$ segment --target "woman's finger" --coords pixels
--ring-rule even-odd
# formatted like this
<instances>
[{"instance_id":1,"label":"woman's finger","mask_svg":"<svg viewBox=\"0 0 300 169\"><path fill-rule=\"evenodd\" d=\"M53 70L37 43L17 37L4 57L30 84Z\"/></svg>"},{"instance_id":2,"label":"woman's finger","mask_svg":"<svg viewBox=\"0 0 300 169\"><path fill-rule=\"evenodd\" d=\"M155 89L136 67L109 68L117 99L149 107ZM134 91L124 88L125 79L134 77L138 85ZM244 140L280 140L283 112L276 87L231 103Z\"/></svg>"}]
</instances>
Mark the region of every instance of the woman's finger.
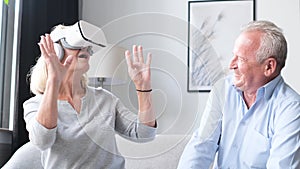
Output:
<instances>
[{"instance_id":1,"label":"woman's finger","mask_svg":"<svg viewBox=\"0 0 300 169\"><path fill-rule=\"evenodd\" d=\"M133 50L132 48L133 54L133 61L135 62L139 62L138 51L137 46L135 45L133 45Z\"/></svg>"},{"instance_id":2,"label":"woman's finger","mask_svg":"<svg viewBox=\"0 0 300 169\"><path fill-rule=\"evenodd\" d=\"M142 46L140 44L138 47L138 52L139 60L140 62L144 63L143 50Z\"/></svg>"},{"instance_id":3,"label":"woman's finger","mask_svg":"<svg viewBox=\"0 0 300 169\"><path fill-rule=\"evenodd\" d=\"M49 55L45 54L47 53L45 49L43 44L39 43L38 44L41 52L41 56L47 57Z\"/></svg>"},{"instance_id":4,"label":"woman's finger","mask_svg":"<svg viewBox=\"0 0 300 169\"><path fill-rule=\"evenodd\" d=\"M54 47L53 42L50 36L50 34L46 34L46 38L47 44L50 50L53 51L54 51Z\"/></svg>"},{"instance_id":5,"label":"woman's finger","mask_svg":"<svg viewBox=\"0 0 300 169\"><path fill-rule=\"evenodd\" d=\"M132 68L133 66L131 58L131 55L129 50L126 50L125 53L126 60L128 67Z\"/></svg>"},{"instance_id":6,"label":"woman's finger","mask_svg":"<svg viewBox=\"0 0 300 169\"><path fill-rule=\"evenodd\" d=\"M150 67L152 59L152 54L150 53L148 53L147 59L146 63L148 67Z\"/></svg>"},{"instance_id":7,"label":"woman's finger","mask_svg":"<svg viewBox=\"0 0 300 169\"><path fill-rule=\"evenodd\" d=\"M64 63L64 66L69 67L70 66L72 62L74 57L71 55L67 57Z\"/></svg>"},{"instance_id":8,"label":"woman's finger","mask_svg":"<svg viewBox=\"0 0 300 169\"><path fill-rule=\"evenodd\" d=\"M48 54L52 51L49 50L46 38L43 34L41 37L41 38L40 42L43 46L45 53L46 54L47 53Z\"/></svg>"}]
</instances>

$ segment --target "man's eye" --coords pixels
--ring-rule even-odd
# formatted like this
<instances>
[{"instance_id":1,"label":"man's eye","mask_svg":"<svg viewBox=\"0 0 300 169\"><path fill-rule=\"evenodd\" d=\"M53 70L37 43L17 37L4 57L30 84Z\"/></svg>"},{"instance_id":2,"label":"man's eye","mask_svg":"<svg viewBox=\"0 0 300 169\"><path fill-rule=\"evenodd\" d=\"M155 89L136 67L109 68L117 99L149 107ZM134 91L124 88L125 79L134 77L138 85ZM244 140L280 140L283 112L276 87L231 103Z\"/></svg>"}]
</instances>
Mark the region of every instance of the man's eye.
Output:
<instances>
[{"instance_id":1,"label":"man's eye","mask_svg":"<svg viewBox=\"0 0 300 169\"><path fill-rule=\"evenodd\" d=\"M238 56L238 60L242 62L246 61L245 60L245 58L239 57Z\"/></svg>"}]
</instances>

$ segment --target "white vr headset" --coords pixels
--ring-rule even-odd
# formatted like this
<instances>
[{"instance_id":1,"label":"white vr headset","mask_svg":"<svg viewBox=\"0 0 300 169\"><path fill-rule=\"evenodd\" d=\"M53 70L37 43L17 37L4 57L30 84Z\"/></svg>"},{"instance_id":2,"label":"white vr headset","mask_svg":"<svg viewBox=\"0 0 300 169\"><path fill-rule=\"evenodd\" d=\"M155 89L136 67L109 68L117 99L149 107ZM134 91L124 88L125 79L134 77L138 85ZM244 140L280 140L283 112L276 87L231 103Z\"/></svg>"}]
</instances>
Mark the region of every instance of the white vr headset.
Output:
<instances>
[{"instance_id":1,"label":"white vr headset","mask_svg":"<svg viewBox=\"0 0 300 169\"><path fill-rule=\"evenodd\" d=\"M80 20L73 25L69 26L60 25L56 26L54 30L50 33L50 36L53 41L54 42L61 42L61 45L59 43L53 43L56 44L54 46L56 53L60 59L62 59L64 54L62 46L66 48L73 49L81 49L89 46L88 50L90 54L91 55L96 52L102 48L106 47L107 45L106 39L104 33L100 28L85 21L81 20Z\"/></svg>"}]
</instances>

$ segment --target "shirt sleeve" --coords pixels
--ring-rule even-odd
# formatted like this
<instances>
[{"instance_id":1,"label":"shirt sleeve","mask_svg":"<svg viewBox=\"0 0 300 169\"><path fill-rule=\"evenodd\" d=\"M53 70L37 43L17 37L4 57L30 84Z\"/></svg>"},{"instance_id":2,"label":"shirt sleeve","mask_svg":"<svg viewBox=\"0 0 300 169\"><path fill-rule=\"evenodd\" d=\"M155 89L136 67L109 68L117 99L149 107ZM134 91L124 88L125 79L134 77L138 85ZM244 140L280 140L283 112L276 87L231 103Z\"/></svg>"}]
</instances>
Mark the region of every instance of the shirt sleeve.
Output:
<instances>
[{"instance_id":1,"label":"shirt sleeve","mask_svg":"<svg viewBox=\"0 0 300 169\"><path fill-rule=\"evenodd\" d=\"M155 138L157 129L156 127L150 127L139 122L138 117L136 114L127 109L119 99L117 99L116 110L116 122L115 127L116 125L116 131L123 137L132 141L137 142L147 142L152 140Z\"/></svg>"},{"instance_id":2,"label":"shirt sleeve","mask_svg":"<svg viewBox=\"0 0 300 169\"><path fill-rule=\"evenodd\" d=\"M24 119L26 123L26 128L29 133L29 138L33 145L37 146L40 150L44 150L52 146L55 140L57 127L56 127L52 129L48 129L41 125L36 119L37 109L38 111L39 105L39 100L42 100L37 96L28 100L23 104L24 112Z\"/></svg>"},{"instance_id":3,"label":"shirt sleeve","mask_svg":"<svg viewBox=\"0 0 300 169\"><path fill-rule=\"evenodd\" d=\"M270 155L267 164L267 168L274 169L279 169L288 168L293 169L300 168L300 105L299 101L294 101L288 100L286 101L290 103L285 106L280 106L282 110L280 114L275 118L274 123L274 134L272 138L271 144Z\"/></svg>"},{"instance_id":4,"label":"shirt sleeve","mask_svg":"<svg viewBox=\"0 0 300 169\"><path fill-rule=\"evenodd\" d=\"M209 169L215 157L215 155L218 149L218 144L221 132L222 120L222 111L224 100L224 80L217 82L211 91L203 114L199 128L194 132L190 140L187 144L182 154L178 165L178 169Z\"/></svg>"}]
</instances>

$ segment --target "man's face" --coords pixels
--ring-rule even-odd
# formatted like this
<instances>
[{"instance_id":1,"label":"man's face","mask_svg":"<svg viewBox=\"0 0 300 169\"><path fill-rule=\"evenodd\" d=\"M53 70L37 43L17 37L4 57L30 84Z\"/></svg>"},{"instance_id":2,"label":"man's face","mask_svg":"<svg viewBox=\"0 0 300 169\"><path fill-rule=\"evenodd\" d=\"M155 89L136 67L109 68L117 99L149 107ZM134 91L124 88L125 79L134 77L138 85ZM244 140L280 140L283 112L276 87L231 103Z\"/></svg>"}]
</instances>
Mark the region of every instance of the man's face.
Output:
<instances>
[{"instance_id":1,"label":"man's face","mask_svg":"<svg viewBox=\"0 0 300 169\"><path fill-rule=\"evenodd\" d=\"M234 85L239 89L243 91L255 92L258 88L262 86L265 81L264 68L263 64L258 63L256 59L256 52L260 46L260 38L262 35L262 33L255 31L245 32L241 33L239 37L236 40L233 51L233 57L230 63L229 68L234 71Z\"/></svg>"}]
</instances>

